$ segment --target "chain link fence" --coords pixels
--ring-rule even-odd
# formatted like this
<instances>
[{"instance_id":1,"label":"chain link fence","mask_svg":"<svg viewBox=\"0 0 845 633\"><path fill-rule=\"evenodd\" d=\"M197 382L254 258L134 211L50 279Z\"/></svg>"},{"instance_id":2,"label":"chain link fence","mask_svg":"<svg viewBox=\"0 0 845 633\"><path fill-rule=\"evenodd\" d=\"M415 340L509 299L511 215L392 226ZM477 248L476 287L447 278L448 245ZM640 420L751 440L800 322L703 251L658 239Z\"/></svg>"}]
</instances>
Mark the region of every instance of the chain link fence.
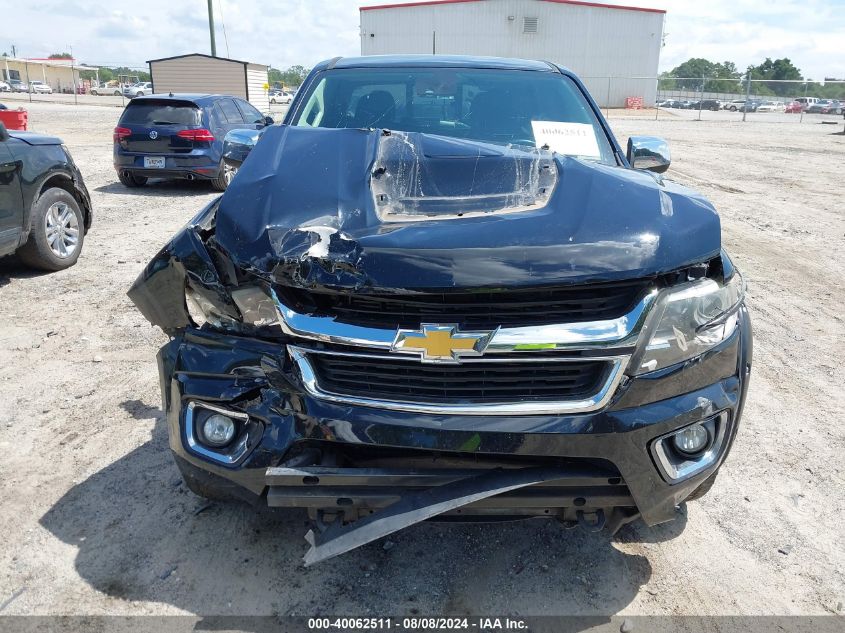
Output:
<instances>
[{"instance_id":1,"label":"chain link fence","mask_svg":"<svg viewBox=\"0 0 845 633\"><path fill-rule=\"evenodd\" d=\"M842 123L845 106L845 80L827 80L823 82L725 78L702 77L606 76L582 76L585 85L607 116L661 119L682 119L792 123L799 122ZM81 105L104 105L122 108L128 101L119 87L101 83L80 74L71 86L67 81L51 86L52 93L29 90L0 92L0 102L12 109L22 107L31 102L47 102ZM34 68L29 70L28 79L21 74L21 83L43 82ZM271 104L271 114L283 113L288 106Z\"/></svg>"}]
</instances>

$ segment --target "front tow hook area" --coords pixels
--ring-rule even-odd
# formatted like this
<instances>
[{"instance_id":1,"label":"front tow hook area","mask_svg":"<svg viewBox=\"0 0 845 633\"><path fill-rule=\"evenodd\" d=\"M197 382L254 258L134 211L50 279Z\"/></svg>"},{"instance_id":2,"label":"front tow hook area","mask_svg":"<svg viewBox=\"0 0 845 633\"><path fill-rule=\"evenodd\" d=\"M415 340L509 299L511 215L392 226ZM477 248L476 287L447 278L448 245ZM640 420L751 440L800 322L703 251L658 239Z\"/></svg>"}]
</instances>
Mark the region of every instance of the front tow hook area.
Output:
<instances>
[{"instance_id":1,"label":"front tow hook area","mask_svg":"<svg viewBox=\"0 0 845 633\"><path fill-rule=\"evenodd\" d=\"M510 491L566 477L566 469L544 467L538 468L489 470L479 475L462 478L454 482L404 494L397 502L355 522L345 525L338 519L321 532L309 531L305 537L311 547L304 557L305 567L334 557L415 524L462 506Z\"/></svg>"},{"instance_id":2,"label":"front tow hook area","mask_svg":"<svg viewBox=\"0 0 845 633\"><path fill-rule=\"evenodd\" d=\"M578 523L581 527L590 532L599 532L606 526L606 518L603 510L598 508L595 512L587 514L581 510L577 511L576 515Z\"/></svg>"}]
</instances>

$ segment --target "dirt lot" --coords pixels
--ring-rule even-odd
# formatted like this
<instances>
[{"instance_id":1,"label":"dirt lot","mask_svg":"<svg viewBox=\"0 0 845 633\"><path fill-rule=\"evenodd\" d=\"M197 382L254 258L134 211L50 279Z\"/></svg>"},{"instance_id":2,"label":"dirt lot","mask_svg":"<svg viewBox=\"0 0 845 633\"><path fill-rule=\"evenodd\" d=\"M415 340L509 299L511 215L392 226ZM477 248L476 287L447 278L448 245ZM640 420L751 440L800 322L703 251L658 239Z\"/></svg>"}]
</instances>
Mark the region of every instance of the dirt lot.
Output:
<instances>
[{"instance_id":1,"label":"dirt lot","mask_svg":"<svg viewBox=\"0 0 845 633\"><path fill-rule=\"evenodd\" d=\"M38 103L31 107L31 127L63 137L85 176L97 214L78 266L57 274L34 274L8 259L0 261L0 527L0 611L4 614L106 614L196 613L205 614L504 614L842 614L845 600L845 459L845 328L844 321L845 222L841 203L845 137L830 134L841 126L694 121L668 116L658 121L611 118L623 144L630 133L659 134L669 139L675 157L670 176L704 191L721 211L725 243L747 278L756 337L752 386L737 444L710 495L681 508L676 522L650 529L634 524L615 537L563 530L553 522L460 526L421 525L312 569L303 569L305 515L276 516L237 504L207 504L184 488L168 453L154 355L166 338L136 311L124 294L148 258L214 194L203 184L157 184L131 193L118 183L111 166L111 133L120 109Z\"/></svg>"}]
</instances>

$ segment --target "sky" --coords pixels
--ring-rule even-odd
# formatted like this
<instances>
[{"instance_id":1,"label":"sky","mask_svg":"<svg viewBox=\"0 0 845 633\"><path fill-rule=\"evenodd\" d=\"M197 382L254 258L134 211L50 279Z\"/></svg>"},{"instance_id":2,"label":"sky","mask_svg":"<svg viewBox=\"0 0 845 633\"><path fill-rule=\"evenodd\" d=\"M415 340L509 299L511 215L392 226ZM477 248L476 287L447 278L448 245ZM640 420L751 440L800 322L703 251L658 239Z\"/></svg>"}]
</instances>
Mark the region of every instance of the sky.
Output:
<instances>
[{"instance_id":1,"label":"sky","mask_svg":"<svg viewBox=\"0 0 845 633\"><path fill-rule=\"evenodd\" d=\"M703 57L714 61L734 61L740 69L768 58L789 57L805 76L817 80L827 77L845 78L845 0L607 0L609 4L640 6L666 10L665 45L661 52L660 71L669 70L691 57ZM35 58L72 50L75 58L84 63L96 65L145 67L146 60L192 52L210 53L206 0L137 0L133 2L93 0L10 0L0 23L0 52L10 52L14 43L18 56ZM336 56L353 56L360 53L358 6L404 1L398 0L214 0L218 55L285 68L295 64L311 67L318 61Z\"/></svg>"}]
</instances>

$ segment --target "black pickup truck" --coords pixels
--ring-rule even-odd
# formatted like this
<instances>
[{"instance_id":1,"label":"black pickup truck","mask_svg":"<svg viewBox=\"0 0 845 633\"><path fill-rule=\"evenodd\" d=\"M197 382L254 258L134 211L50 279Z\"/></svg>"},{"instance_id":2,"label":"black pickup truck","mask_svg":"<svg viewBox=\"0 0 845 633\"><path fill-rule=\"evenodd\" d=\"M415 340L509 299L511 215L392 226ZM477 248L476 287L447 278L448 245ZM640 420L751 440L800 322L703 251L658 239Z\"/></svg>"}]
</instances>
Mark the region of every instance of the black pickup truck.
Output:
<instances>
[{"instance_id":1,"label":"black pickup truck","mask_svg":"<svg viewBox=\"0 0 845 633\"><path fill-rule=\"evenodd\" d=\"M81 252L85 235L91 225L93 218L90 197L80 172L60 138L30 132L8 131L0 122L0 256L16 253L23 262L33 267L53 271L67 268L75 264Z\"/></svg>"},{"instance_id":2,"label":"black pickup truck","mask_svg":"<svg viewBox=\"0 0 845 633\"><path fill-rule=\"evenodd\" d=\"M283 124L231 140L250 151L225 194L205 208L154 257L128 293L147 319L172 336L157 357L172 452L189 488L210 498L242 498L277 508L307 508L315 523L305 564L315 563L425 519L549 517L571 526L614 531L639 516L648 526L673 519L678 504L708 491L737 433L749 379L752 339L742 277L721 245L719 215L704 197L659 175L669 167L669 150L661 139L633 136L624 152L579 78L554 64L493 58L403 56L331 60L316 66L298 93Z\"/></svg>"}]
</instances>

